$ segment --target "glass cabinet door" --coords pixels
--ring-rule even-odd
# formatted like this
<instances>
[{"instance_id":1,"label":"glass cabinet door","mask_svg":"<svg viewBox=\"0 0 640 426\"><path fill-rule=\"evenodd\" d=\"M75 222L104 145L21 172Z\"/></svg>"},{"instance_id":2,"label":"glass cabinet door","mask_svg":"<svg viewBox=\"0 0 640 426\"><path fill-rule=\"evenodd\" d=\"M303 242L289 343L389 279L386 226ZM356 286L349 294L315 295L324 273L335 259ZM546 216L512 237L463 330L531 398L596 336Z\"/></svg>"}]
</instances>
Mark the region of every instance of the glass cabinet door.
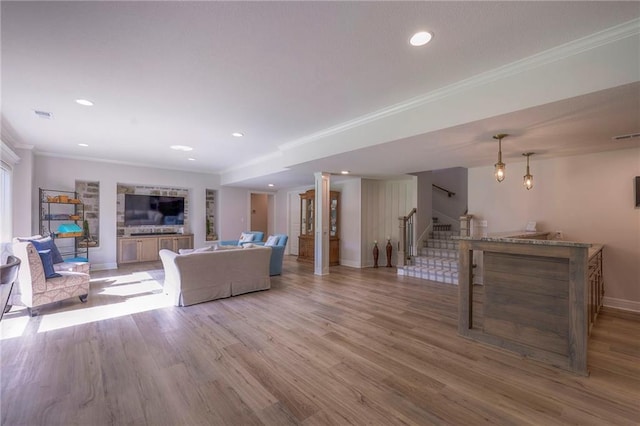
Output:
<instances>
[{"instance_id":1,"label":"glass cabinet door","mask_svg":"<svg viewBox=\"0 0 640 426\"><path fill-rule=\"evenodd\" d=\"M338 221L338 214L337 210L338 204L338 200L332 197L330 201L330 236L333 237L337 236L338 226L337 219Z\"/></svg>"}]
</instances>

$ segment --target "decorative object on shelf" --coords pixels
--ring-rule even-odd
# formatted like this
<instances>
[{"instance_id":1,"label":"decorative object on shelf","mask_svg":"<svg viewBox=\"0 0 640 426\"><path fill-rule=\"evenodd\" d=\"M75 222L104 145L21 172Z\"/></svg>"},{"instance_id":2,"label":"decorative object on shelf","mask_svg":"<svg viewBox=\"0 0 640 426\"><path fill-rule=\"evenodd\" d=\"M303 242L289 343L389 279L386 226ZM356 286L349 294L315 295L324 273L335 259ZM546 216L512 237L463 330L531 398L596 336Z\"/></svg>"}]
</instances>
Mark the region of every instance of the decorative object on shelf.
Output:
<instances>
[{"instance_id":1,"label":"decorative object on shelf","mask_svg":"<svg viewBox=\"0 0 640 426\"><path fill-rule=\"evenodd\" d=\"M534 154L533 152L529 152L527 153L523 153L522 155L527 157L526 173L523 178L524 178L524 182L523 182L526 189L529 190L533 187L533 177L530 173L529 161L529 157Z\"/></svg>"},{"instance_id":2,"label":"decorative object on shelf","mask_svg":"<svg viewBox=\"0 0 640 426\"><path fill-rule=\"evenodd\" d=\"M378 246L377 245L377 241L374 241L373 254L374 264L373 268L378 268L379 250Z\"/></svg>"},{"instance_id":3,"label":"decorative object on shelf","mask_svg":"<svg viewBox=\"0 0 640 426\"><path fill-rule=\"evenodd\" d=\"M76 237L80 237L83 233L81 228L77 224L73 223L69 223L67 224L60 224L58 228L57 237L61 238Z\"/></svg>"},{"instance_id":4,"label":"decorative object on shelf","mask_svg":"<svg viewBox=\"0 0 640 426\"><path fill-rule=\"evenodd\" d=\"M388 237L387 240L386 248L386 252L387 262L386 267L392 267L391 261L392 253L392 245L390 239L390 237Z\"/></svg>"},{"instance_id":5,"label":"decorative object on shelf","mask_svg":"<svg viewBox=\"0 0 640 426\"><path fill-rule=\"evenodd\" d=\"M501 133L493 136L493 138L499 141L498 161L495 165L495 177L498 182L502 182L505 177L505 173L506 165L502 161L501 142L503 138L509 135Z\"/></svg>"}]
</instances>

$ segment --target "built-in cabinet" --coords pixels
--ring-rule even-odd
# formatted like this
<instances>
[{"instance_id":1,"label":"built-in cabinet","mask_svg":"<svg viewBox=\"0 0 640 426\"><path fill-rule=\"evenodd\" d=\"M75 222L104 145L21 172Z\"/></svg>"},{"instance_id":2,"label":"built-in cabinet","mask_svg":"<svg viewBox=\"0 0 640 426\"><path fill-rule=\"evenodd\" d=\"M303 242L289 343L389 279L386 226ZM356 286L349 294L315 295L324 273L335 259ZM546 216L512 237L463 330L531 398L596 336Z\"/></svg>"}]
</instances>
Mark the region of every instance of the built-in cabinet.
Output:
<instances>
[{"instance_id":1,"label":"built-in cabinet","mask_svg":"<svg viewBox=\"0 0 640 426\"><path fill-rule=\"evenodd\" d=\"M122 237L118 238L117 255L117 260L118 264L154 261L160 260L158 253L160 249L166 249L178 252L179 249L186 249L193 248L193 234L182 234L180 235L167 235L159 236L155 235Z\"/></svg>"},{"instance_id":2,"label":"built-in cabinet","mask_svg":"<svg viewBox=\"0 0 640 426\"><path fill-rule=\"evenodd\" d=\"M315 262L315 219L316 215L315 194L315 190L312 189L300 194L300 228L298 254L298 261L307 262ZM340 226L339 215L340 193L336 191L330 191L329 212L329 266L339 265L339 228Z\"/></svg>"}]
</instances>

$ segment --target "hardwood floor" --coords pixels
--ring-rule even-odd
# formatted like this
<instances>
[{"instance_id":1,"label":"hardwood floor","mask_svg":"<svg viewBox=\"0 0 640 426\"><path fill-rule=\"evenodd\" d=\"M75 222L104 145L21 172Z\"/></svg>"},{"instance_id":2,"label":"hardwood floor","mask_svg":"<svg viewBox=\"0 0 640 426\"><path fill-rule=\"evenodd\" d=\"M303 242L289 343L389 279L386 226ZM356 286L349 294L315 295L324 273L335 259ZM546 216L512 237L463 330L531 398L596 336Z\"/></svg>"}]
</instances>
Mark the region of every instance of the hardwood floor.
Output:
<instances>
[{"instance_id":1,"label":"hardwood floor","mask_svg":"<svg viewBox=\"0 0 640 426\"><path fill-rule=\"evenodd\" d=\"M640 316L605 309L599 317L589 341L589 366L592 376L585 378L457 336L457 287L396 275L393 268L363 269L332 267L328 277L313 276L313 267L288 258L282 276L273 278L270 290L182 308L167 306L155 273L112 278L137 269L92 273L92 289L87 305L72 299L41 309L41 317L28 318L23 310L12 311L2 320L1 363L1 425L228 425L461 424L596 424L637 425L640 421ZM144 306L139 313L127 309L138 304ZM161 268L158 262L144 267Z\"/></svg>"}]
</instances>

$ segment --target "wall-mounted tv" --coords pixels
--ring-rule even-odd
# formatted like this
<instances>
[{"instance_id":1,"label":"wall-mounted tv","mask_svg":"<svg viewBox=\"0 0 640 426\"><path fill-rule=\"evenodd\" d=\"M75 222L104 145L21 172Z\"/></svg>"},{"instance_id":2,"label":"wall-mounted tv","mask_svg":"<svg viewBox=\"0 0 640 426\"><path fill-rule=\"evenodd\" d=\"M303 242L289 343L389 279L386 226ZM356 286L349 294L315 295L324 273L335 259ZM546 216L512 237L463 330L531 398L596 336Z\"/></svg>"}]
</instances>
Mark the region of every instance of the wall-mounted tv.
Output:
<instances>
[{"instance_id":1,"label":"wall-mounted tv","mask_svg":"<svg viewBox=\"0 0 640 426\"><path fill-rule=\"evenodd\" d=\"M184 197L131 194L125 194L124 213L124 226L173 225L184 225Z\"/></svg>"}]
</instances>

